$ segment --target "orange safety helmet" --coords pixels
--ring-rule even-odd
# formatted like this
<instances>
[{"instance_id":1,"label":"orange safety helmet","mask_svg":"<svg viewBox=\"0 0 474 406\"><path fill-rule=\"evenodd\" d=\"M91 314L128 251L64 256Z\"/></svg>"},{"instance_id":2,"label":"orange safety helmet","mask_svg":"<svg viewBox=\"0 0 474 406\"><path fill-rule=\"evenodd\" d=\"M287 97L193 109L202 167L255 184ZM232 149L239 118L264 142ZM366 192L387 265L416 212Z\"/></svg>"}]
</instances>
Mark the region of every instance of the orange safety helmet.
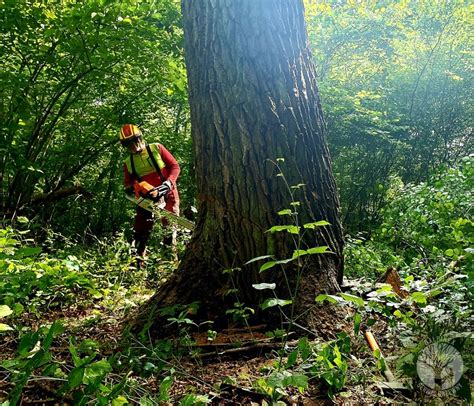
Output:
<instances>
[{"instance_id":1,"label":"orange safety helmet","mask_svg":"<svg viewBox=\"0 0 474 406\"><path fill-rule=\"evenodd\" d=\"M126 124L121 128L119 136L120 141L123 146L126 146L138 140L141 140L142 134L141 130L136 125L130 124Z\"/></svg>"}]
</instances>

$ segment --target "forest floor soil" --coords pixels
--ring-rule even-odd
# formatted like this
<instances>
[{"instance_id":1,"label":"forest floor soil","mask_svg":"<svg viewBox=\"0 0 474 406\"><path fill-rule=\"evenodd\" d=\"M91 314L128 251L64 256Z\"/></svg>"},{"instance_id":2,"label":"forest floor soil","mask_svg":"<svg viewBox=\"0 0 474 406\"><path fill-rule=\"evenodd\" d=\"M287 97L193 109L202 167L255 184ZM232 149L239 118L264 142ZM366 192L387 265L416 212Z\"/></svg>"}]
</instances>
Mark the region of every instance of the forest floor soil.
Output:
<instances>
[{"instance_id":1,"label":"forest floor soil","mask_svg":"<svg viewBox=\"0 0 474 406\"><path fill-rule=\"evenodd\" d=\"M193 393L207 396L214 405L270 405L269 397L255 387L255 382L268 376L269 371L273 370L282 344L271 340L265 333L265 326L257 326L251 329L237 328L220 331L211 343L207 338L207 333L194 335L188 350L195 355L191 357L182 354L168 361L172 364L174 381L169 393L170 401L157 403L161 405L177 405L182 395ZM100 350L97 359L111 356L120 351L124 314L123 308L115 309L96 303L78 303L62 308L58 307L40 315L25 313L18 324L26 331L34 330L55 320L61 320L66 330L54 340L51 351L56 361L70 371L73 367L70 350L72 336L77 344L89 339L99 344ZM349 360L349 373L360 374L358 383L349 377L347 385L330 399L325 384L315 379L310 379L308 389L301 394L296 388L288 388L280 400L288 405L355 405L404 403L410 400L399 394L382 393L375 380L384 381L382 376L375 377L363 370L374 361L364 342L358 339L349 331L354 342L352 355L356 355ZM34 374L24 389L20 405L74 405L72 398L58 398L56 393L65 382L46 379ZM137 373L128 373L128 379L134 381L136 386L144 388L151 396L158 395L161 377L153 374L146 378ZM14 359L18 342L14 335L4 336L0 346L0 360ZM9 382L9 376L0 374L0 400L5 400L13 387ZM327 333L325 339L335 337L335 324L327 312L322 324ZM379 338L382 346L390 344L383 339L386 326L380 320L372 329ZM149 297L151 292L129 300L135 306ZM290 337L285 345L289 347L297 345L297 337ZM139 404L130 397L130 404Z\"/></svg>"}]
</instances>

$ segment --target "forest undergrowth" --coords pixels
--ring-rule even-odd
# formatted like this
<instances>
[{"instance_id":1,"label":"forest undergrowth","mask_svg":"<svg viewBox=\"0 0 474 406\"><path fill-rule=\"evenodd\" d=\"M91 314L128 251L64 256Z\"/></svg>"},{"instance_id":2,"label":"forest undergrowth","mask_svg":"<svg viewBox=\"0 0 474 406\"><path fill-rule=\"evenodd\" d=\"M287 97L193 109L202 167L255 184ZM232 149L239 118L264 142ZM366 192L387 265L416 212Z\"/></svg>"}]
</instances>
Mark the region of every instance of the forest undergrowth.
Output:
<instances>
[{"instance_id":1,"label":"forest undergrowth","mask_svg":"<svg viewBox=\"0 0 474 406\"><path fill-rule=\"evenodd\" d=\"M276 330L251 324L252 310L239 303L229 311L229 327L221 332L213 330L212 321L197 326L191 318L196 304L169 309L169 322L179 326L179 336L153 342L144 330L140 335L123 335L126 322L178 265L167 248L160 245L160 231L156 230L152 252L144 269L134 268L133 250L124 234L83 244L51 230L39 240L35 235L35 223L26 218L18 218L15 225L4 224L0 232L0 395L1 405L30 404L88 404L117 405L292 404L393 404L420 403L467 404L471 399L472 371L472 262L473 222L472 217L473 159L467 157L460 166L446 171L428 182L393 190L391 203L384 210L379 228L371 234L346 236L345 281L341 294L316 296L314 306L332 306L331 311L345 316L339 326L331 317L321 320L323 334L297 329L297 314L291 329L287 324ZM282 298L261 304L263 308L289 305ZM366 340L368 331L375 337L380 349L371 350ZM179 252L183 252L188 235L181 235ZM260 283L255 289L273 289Z\"/></svg>"}]
</instances>

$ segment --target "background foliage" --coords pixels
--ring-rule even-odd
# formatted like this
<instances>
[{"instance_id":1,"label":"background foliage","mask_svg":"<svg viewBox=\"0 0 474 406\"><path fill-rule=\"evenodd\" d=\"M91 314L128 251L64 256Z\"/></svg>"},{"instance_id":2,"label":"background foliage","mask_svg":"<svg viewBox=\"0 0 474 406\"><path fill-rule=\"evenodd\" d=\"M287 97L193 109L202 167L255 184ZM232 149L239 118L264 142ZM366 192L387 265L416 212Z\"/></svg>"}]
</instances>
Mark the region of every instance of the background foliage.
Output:
<instances>
[{"instance_id":1,"label":"background foliage","mask_svg":"<svg viewBox=\"0 0 474 406\"><path fill-rule=\"evenodd\" d=\"M426 180L442 166L453 165L472 151L472 103L467 102L471 98L472 78L472 37L470 33L470 7L468 1L438 2L404 0L396 2L388 1L331 1L307 3L307 17L311 43L320 78L319 84L327 125L327 135L333 157L342 202L344 223L349 231L369 229L380 221L380 210L390 199L389 189L401 181L405 183Z\"/></svg>"},{"instance_id":2,"label":"background foliage","mask_svg":"<svg viewBox=\"0 0 474 406\"><path fill-rule=\"evenodd\" d=\"M23 0L2 2L0 10L0 39L3 67L0 77L1 173L0 208L7 217L24 214L60 228L69 235L93 233L98 236L123 229L132 212L121 196L121 151L116 143L117 129L125 122L135 122L142 126L149 141L161 141L178 157L183 170L180 180L184 208L192 205L195 193L192 164L179 2L171 0L113 2L104 0L34 2ZM405 183L425 181L442 167L452 166L472 150L472 103L468 102L472 85L471 58L472 38L469 34L469 2L460 0L449 2L388 1L362 2L332 0L323 2L305 1L309 36L319 76L320 93L327 123L327 134L342 202L344 224L349 232L369 231L380 222L380 210L390 200L391 190Z\"/></svg>"},{"instance_id":3,"label":"background foliage","mask_svg":"<svg viewBox=\"0 0 474 406\"><path fill-rule=\"evenodd\" d=\"M184 134L187 121L183 108L185 101L185 84L181 45L182 34L178 4L171 0L118 2L102 0L34 2L23 0L2 2L0 7L2 67L0 82L2 97L0 107L1 127L1 209L9 217L23 212L62 228L68 233L89 229L96 234L121 228L126 217L121 197L121 152L117 145L117 130L125 121L141 124L150 141L164 139L185 165L189 157L189 139ZM72 198L60 201L61 192L83 196L77 201ZM92 201L85 201L84 196L92 197Z\"/></svg>"}]
</instances>

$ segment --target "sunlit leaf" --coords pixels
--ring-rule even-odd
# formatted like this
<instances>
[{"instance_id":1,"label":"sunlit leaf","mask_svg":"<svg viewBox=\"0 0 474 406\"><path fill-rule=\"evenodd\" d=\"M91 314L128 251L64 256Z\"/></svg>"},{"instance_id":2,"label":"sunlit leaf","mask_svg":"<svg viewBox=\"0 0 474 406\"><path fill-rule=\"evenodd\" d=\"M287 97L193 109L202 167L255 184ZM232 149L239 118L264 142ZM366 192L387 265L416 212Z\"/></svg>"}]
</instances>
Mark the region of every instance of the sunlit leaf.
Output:
<instances>
[{"instance_id":1,"label":"sunlit leaf","mask_svg":"<svg viewBox=\"0 0 474 406\"><path fill-rule=\"evenodd\" d=\"M9 306L5 305L0 305L0 318L2 318L11 315L13 312Z\"/></svg>"},{"instance_id":2,"label":"sunlit leaf","mask_svg":"<svg viewBox=\"0 0 474 406\"><path fill-rule=\"evenodd\" d=\"M330 223L324 220L320 220L320 221L309 223L304 224L303 227L307 229L314 229L318 227L320 227L330 225Z\"/></svg>"},{"instance_id":3,"label":"sunlit leaf","mask_svg":"<svg viewBox=\"0 0 474 406\"><path fill-rule=\"evenodd\" d=\"M6 324L2 323L0 323L0 332L11 331L14 329L10 326Z\"/></svg>"},{"instance_id":4,"label":"sunlit leaf","mask_svg":"<svg viewBox=\"0 0 474 406\"><path fill-rule=\"evenodd\" d=\"M264 310L271 307L278 306L282 307L288 305L292 303L292 300L286 300L274 298L270 298L272 299L267 299L261 306L262 310Z\"/></svg>"},{"instance_id":5,"label":"sunlit leaf","mask_svg":"<svg viewBox=\"0 0 474 406\"><path fill-rule=\"evenodd\" d=\"M270 289L272 290L276 288L276 284L274 283L262 283L258 284L252 284L252 287L257 290L261 290Z\"/></svg>"},{"instance_id":6,"label":"sunlit leaf","mask_svg":"<svg viewBox=\"0 0 474 406\"><path fill-rule=\"evenodd\" d=\"M248 265L249 264L263 259L267 259L272 257L272 255L263 255L265 256L261 256L253 258L245 263L244 265Z\"/></svg>"}]
</instances>

